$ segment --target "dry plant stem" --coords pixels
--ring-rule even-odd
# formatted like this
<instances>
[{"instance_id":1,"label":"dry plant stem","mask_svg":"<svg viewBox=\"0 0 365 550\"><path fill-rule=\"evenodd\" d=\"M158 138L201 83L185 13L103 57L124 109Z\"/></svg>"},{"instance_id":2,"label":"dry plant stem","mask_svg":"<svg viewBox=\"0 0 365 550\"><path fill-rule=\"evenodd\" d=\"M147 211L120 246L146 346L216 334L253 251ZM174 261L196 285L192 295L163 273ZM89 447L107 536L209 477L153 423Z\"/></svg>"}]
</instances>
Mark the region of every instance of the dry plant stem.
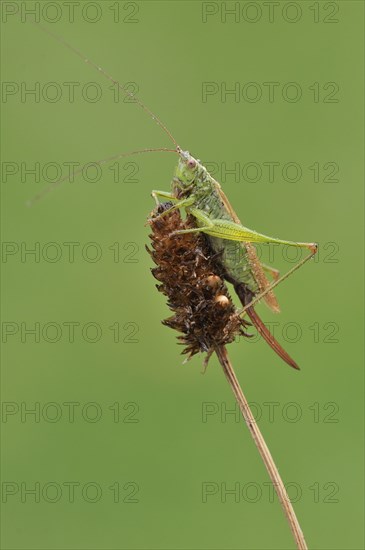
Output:
<instances>
[{"instance_id":1,"label":"dry plant stem","mask_svg":"<svg viewBox=\"0 0 365 550\"><path fill-rule=\"evenodd\" d=\"M225 347L219 346L215 351L222 366L226 377L230 385L241 410L242 415L260 454L273 484L293 535L297 548L301 550L307 550L307 546L305 541L304 536L280 475L269 450L261 433L247 401L243 393L229 358Z\"/></svg>"}]
</instances>

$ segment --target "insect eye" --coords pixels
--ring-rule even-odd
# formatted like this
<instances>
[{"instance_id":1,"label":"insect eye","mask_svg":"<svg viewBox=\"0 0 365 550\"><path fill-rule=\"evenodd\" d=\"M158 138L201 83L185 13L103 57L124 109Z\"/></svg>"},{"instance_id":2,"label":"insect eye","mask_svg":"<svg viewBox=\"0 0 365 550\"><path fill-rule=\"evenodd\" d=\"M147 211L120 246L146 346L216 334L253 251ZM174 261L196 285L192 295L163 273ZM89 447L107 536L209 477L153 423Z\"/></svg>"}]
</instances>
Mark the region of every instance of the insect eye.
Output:
<instances>
[{"instance_id":1,"label":"insect eye","mask_svg":"<svg viewBox=\"0 0 365 550\"><path fill-rule=\"evenodd\" d=\"M196 161L194 159L190 159L187 164L190 169L192 169L196 167Z\"/></svg>"}]
</instances>

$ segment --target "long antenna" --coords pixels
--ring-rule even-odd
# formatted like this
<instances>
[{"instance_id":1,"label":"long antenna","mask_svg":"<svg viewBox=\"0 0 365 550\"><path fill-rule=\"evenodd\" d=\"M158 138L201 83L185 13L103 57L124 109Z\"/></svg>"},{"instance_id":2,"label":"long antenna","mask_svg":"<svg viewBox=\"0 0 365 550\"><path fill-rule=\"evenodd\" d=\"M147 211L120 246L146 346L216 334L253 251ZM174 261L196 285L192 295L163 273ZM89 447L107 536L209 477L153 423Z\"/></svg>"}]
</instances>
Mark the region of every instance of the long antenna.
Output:
<instances>
[{"instance_id":1,"label":"long antenna","mask_svg":"<svg viewBox=\"0 0 365 550\"><path fill-rule=\"evenodd\" d=\"M147 149L137 150L118 154L102 159L93 162L92 164L102 165L118 159L124 157L145 153L154 152L169 152L177 154L177 150L174 149L160 148L155 149L149 148ZM71 175L69 175L62 177L56 181L47 186L37 194L31 199L27 201L27 206L32 206L33 204L41 199L51 191L65 181L70 180ZM90 165L90 163L87 163L71 173L73 177L78 174L83 172L85 166Z\"/></svg>"},{"instance_id":2,"label":"long antenna","mask_svg":"<svg viewBox=\"0 0 365 550\"><path fill-rule=\"evenodd\" d=\"M116 80L103 69L87 57L80 51L66 41L60 36L54 33L39 23L31 22L35 26L40 28L40 29L53 38L75 54L87 64L89 65L118 87L125 96L130 98L142 108L155 122L168 136L174 145L178 148L178 144L168 129L156 115L140 100L131 92L127 90Z\"/></svg>"}]
</instances>

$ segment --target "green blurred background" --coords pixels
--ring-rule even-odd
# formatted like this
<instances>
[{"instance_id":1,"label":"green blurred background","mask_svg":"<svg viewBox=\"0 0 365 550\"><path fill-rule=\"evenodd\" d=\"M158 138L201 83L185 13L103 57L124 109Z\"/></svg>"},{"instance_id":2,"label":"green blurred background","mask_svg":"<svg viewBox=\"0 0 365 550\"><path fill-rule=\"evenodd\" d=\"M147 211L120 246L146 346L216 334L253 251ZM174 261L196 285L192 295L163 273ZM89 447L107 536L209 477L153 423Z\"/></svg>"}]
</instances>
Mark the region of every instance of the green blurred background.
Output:
<instances>
[{"instance_id":1,"label":"green blurred background","mask_svg":"<svg viewBox=\"0 0 365 550\"><path fill-rule=\"evenodd\" d=\"M150 154L119 161L119 182L114 181L115 172L104 166L100 180L92 184L81 177L62 186L29 209L24 203L44 186L44 177L22 176L21 166L89 162L121 152L148 147L171 146L165 134L135 105L114 99L109 83L58 42L34 26L3 12L2 65L7 94L3 99L3 163L4 170L20 170L3 178L3 275L2 315L3 319L2 423L3 451L3 549L47 549L281 549L295 546L278 503L270 497L268 478L248 432L238 415L226 414L235 407L231 392L215 358L204 377L199 356L184 366L174 333L159 322L169 314L163 297L156 290L145 248L149 231L144 224L152 206L151 189L168 189L176 160L172 154ZM310 549L363 549L363 302L362 298L363 184L363 2L280 2L270 20L267 3L227 2L226 7L240 10L224 19L224 2L99 2L100 20L92 23L81 16L81 2L70 24L66 6L60 1L61 21L49 23L56 13L51 4L41 21L122 82L136 83L140 96L167 125L181 146L215 167L230 200L245 224L270 235L321 243L318 261L308 264L277 290L283 313L275 317L263 304L258 308L266 322L276 322L275 334L303 369L294 373L261 340L236 342L228 349L245 393L260 418L260 426L291 494ZM55 103L27 95L23 101L19 90L39 85L42 92L53 81L63 93ZM224 85L253 93L252 81L263 96L255 102L220 94ZM79 91L92 82L99 84L102 98L93 103L84 99ZM286 181L281 169L288 163L299 165L302 173L298 181ZM297 102L284 101L282 94L294 92L286 83L295 82L303 94ZM292 266L275 247L273 263L283 271ZM222 176L222 162L229 168L239 162L240 177ZM39 247L41 257L21 256L22 247ZM78 83L73 104L68 100L66 82ZM217 93L202 100L202 86L209 81ZM37 322L40 328L39 342L24 332ZM69 341L66 323L76 322L74 343ZM267 162L280 163L270 183ZM69 261L67 243L76 243L74 263ZM270 102L266 82L279 83ZM39 483L39 499L25 492ZM77 483L73 503L68 491L69 482ZM93 322L103 332L94 344L93 326ZM96 249L86 243L96 243L101 259L90 261ZM31 407L39 408L39 417L24 414ZM69 418L70 402L74 402L74 422ZM91 19L96 13L91 6L85 13ZM263 173L253 182L257 165ZM224 494L235 487L240 494ZM119 5L119 23L113 20Z\"/></svg>"}]
</instances>

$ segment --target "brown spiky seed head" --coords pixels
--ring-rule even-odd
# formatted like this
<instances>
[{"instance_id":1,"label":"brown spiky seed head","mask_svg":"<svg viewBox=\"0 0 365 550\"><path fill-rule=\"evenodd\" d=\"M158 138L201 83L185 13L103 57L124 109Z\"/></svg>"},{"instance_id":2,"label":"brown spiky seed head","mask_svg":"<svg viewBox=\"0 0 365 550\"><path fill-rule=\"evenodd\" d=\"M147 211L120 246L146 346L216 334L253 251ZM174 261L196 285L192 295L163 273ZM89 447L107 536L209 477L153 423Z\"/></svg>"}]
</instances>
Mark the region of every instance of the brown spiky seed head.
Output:
<instances>
[{"instance_id":1,"label":"brown spiky seed head","mask_svg":"<svg viewBox=\"0 0 365 550\"><path fill-rule=\"evenodd\" d=\"M182 353L186 354L190 357L199 352L211 353L218 347L233 342L238 335L247 335L243 329L249 324L240 318L221 275L217 258L210 248L207 238L201 233L174 234L175 231L194 227L194 218L189 216L184 221L177 210L162 215L172 204L166 203L160 206L153 212L150 221L152 232L151 236L152 250L147 249L156 265L152 270L153 275L160 283L156 288L168 297L168 305L175 314L162 323L182 333L178 338L185 347Z\"/></svg>"}]
</instances>

